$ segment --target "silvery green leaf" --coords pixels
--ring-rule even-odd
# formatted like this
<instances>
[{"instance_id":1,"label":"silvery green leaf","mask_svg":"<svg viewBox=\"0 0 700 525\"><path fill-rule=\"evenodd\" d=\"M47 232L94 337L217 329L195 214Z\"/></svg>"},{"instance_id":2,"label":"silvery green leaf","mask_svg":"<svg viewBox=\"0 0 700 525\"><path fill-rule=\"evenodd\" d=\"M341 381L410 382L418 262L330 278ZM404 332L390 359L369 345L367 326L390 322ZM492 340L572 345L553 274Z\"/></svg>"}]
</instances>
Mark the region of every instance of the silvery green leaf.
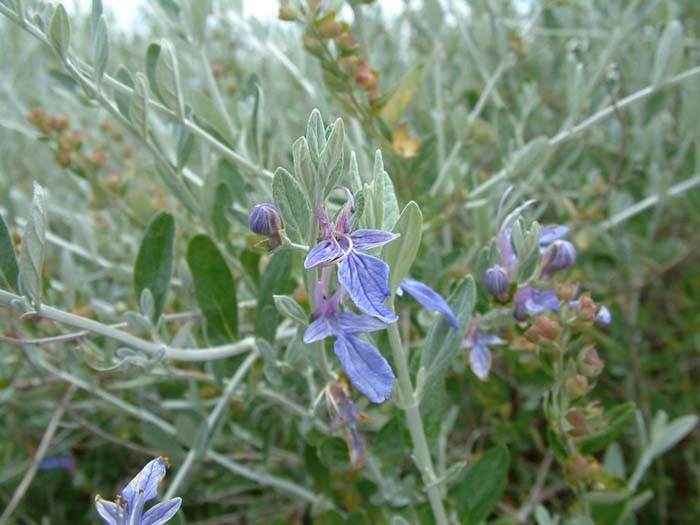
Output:
<instances>
[{"instance_id":1,"label":"silvery green leaf","mask_svg":"<svg viewBox=\"0 0 700 525\"><path fill-rule=\"evenodd\" d=\"M124 313L123 317L126 322L133 329L140 332L146 333L150 333L153 327L149 319L145 317L141 314L133 311L129 311Z\"/></svg>"},{"instance_id":2,"label":"silvery green leaf","mask_svg":"<svg viewBox=\"0 0 700 525\"><path fill-rule=\"evenodd\" d=\"M188 0L188 10L186 19L189 27L190 33L196 43L201 45L205 38L207 17L211 14L212 8L212 0Z\"/></svg>"},{"instance_id":3,"label":"silvery green leaf","mask_svg":"<svg viewBox=\"0 0 700 525\"><path fill-rule=\"evenodd\" d=\"M146 78L142 73L137 73L134 89L130 100L129 113L131 121L139 132L144 138L148 136L148 90Z\"/></svg>"},{"instance_id":4,"label":"silvery green leaf","mask_svg":"<svg viewBox=\"0 0 700 525\"><path fill-rule=\"evenodd\" d=\"M131 121L130 110L130 105L131 103L129 95L117 89L114 93L115 101L118 109L122 115ZM128 69L124 65L120 65L116 72L115 79L133 90L134 88L134 81Z\"/></svg>"},{"instance_id":5,"label":"silvery green leaf","mask_svg":"<svg viewBox=\"0 0 700 525\"><path fill-rule=\"evenodd\" d=\"M311 114L307 123L307 128L306 137L312 159L315 164L318 164L319 159L326 146L326 141L325 128L321 114L318 109L314 109Z\"/></svg>"},{"instance_id":6,"label":"silvery green leaf","mask_svg":"<svg viewBox=\"0 0 700 525\"><path fill-rule=\"evenodd\" d=\"M97 23L93 39L93 56L94 78L95 82L99 87L106 68L109 56L109 38L107 24L104 16L101 16Z\"/></svg>"},{"instance_id":7,"label":"silvery green leaf","mask_svg":"<svg viewBox=\"0 0 700 525\"><path fill-rule=\"evenodd\" d=\"M612 443L606 450L603 463L605 474L616 477L619 479L626 479L626 473L624 457L623 455L621 446L617 443Z\"/></svg>"},{"instance_id":8,"label":"silvery green leaf","mask_svg":"<svg viewBox=\"0 0 700 525\"><path fill-rule=\"evenodd\" d=\"M309 223L311 212L310 208L302 189L293 176L283 168L280 167L275 171L272 186L274 203L277 207L284 222L284 226L286 234L293 242L305 244L309 229Z\"/></svg>"},{"instance_id":9,"label":"silvery green leaf","mask_svg":"<svg viewBox=\"0 0 700 525\"><path fill-rule=\"evenodd\" d=\"M309 367L308 346L298 337L294 337L286 346L284 357L284 361L294 368L301 371L305 371Z\"/></svg>"},{"instance_id":10,"label":"silvery green leaf","mask_svg":"<svg viewBox=\"0 0 700 525\"><path fill-rule=\"evenodd\" d=\"M19 267L20 280L22 293L28 296L32 303L34 308L38 310L41 304L42 292L42 270L45 258L47 218L45 191L36 181L33 186L33 198L29 216L22 239Z\"/></svg>"},{"instance_id":11,"label":"silvery green leaf","mask_svg":"<svg viewBox=\"0 0 700 525\"><path fill-rule=\"evenodd\" d=\"M344 145L345 137L344 124L342 119L338 118L333 125L325 147L321 152L318 165L318 173L324 187L323 197L327 196L336 184L343 171L344 165Z\"/></svg>"},{"instance_id":12,"label":"silvery green leaf","mask_svg":"<svg viewBox=\"0 0 700 525\"><path fill-rule=\"evenodd\" d=\"M174 253L175 225L173 216L165 212L159 212L153 216L148 224L139 248L134 268L134 288L139 300L146 300L145 306L149 307L147 295L144 299L143 292L146 288L150 291L153 302L150 315L143 311L155 325L163 311L171 279Z\"/></svg>"},{"instance_id":13,"label":"silvery green leaf","mask_svg":"<svg viewBox=\"0 0 700 525\"><path fill-rule=\"evenodd\" d=\"M103 15L103 5L102 0L92 0L92 5L90 19L90 24L91 34L95 35L98 22Z\"/></svg>"},{"instance_id":14,"label":"silvery green leaf","mask_svg":"<svg viewBox=\"0 0 700 525\"><path fill-rule=\"evenodd\" d=\"M17 291L17 284L19 272L13 240L8 227L0 213L0 287L6 290Z\"/></svg>"},{"instance_id":15,"label":"silvery green leaf","mask_svg":"<svg viewBox=\"0 0 700 525\"><path fill-rule=\"evenodd\" d=\"M301 137L293 143L293 150L294 172L296 179L303 187L308 201L313 205L319 204L318 198L317 194L320 188L319 177L318 172L312 161L308 143L305 137Z\"/></svg>"},{"instance_id":16,"label":"silvery green leaf","mask_svg":"<svg viewBox=\"0 0 700 525\"><path fill-rule=\"evenodd\" d=\"M165 105L174 111L179 120L183 121L185 116L184 109L184 104L177 59L174 48L169 41L163 40L160 46L160 50L156 67L156 75L158 91L163 98Z\"/></svg>"},{"instance_id":17,"label":"silvery green leaf","mask_svg":"<svg viewBox=\"0 0 700 525\"><path fill-rule=\"evenodd\" d=\"M399 207L392 180L385 171L384 175L383 196L384 194L383 212L383 219L381 229L387 231L391 231L394 227L399 217Z\"/></svg>"},{"instance_id":18,"label":"silvery green leaf","mask_svg":"<svg viewBox=\"0 0 700 525\"><path fill-rule=\"evenodd\" d=\"M373 215L374 223L369 227L381 229L384 222L384 193L385 189L384 166L381 150L377 150L375 154L373 170L372 181L370 185L372 190L372 198L371 202L373 210Z\"/></svg>"},{"instance_id":19,"label":"silvery green leaf","mask_svg":"<svg viewBox=\"0 0 700 525\"><path fill-rule=\"evenodd\" d=\"M528 175L546 162L552 150L548 137L541 136L534 139L529 142L513 154L510 161L510 176L516 178L521 175Z\"/></svg>"},{"instance_id":20,"label":"silvery green leaf","mask_svg":"<svg viewBox=\"0 0 700 525\"><path fill-rule=\"evenodd\" d=\"M161 48L160 44L153 42L147 47L145 61L146 78L151 91L161 102L165 103L159 89L157 74L157 69Z\"/></svg>"},{"instance_id":21,"label":"silvery green leaf","mask_svg":"<svg viewBox=\"0 0 700 525\"><path fill-rule=\"evenodd\" d=\"M389 285L393 294L399 286L401 281L408 275L419 248L421 242L423 218L420 209L416 203L412 201L407 204L392 232L400 234L399 238L385 245L382 249L381 258L390 266Z\"/></svg>"},{"instance_id":22,"label":"silvery green leaf","mask_svg":"<svg viewBox=\"0 0 700 525\"><path fill-rule=\"evenodd\" d=\"M70 35L71 31L69 18L62 4L58 3L49 25L48 38L54 48L62 58L65 58L70 42Z\"/></svg>"},{"instance_id":23,"label":"silvery green leaf","mask_svg":"<svg viewBox=\"0 0 700 525\"><path fill-rule=\"evenodd\" d=\"M288 296L284 295L273 295L274 301L278 311L281 315L294 321L304 328L308 323L308 317L300 305L295 300Z\"/></svg>"},{"instance_id":24,"label":"silvery green leaf","mask_svg":"<svg viewBox=\"0 0 700 525\"><path fill-rule=\"evenodd\" d=\"M673 447L694 429L698 422L698 417L695 415L687 415L673 420L669 423L664 425L662 429L652 429L652 439L650 449L650 454L654 457L658 457Z\"/></svg>"},{"instance_id":25,"label":"silvery green leaf","mask_svg":"<svg viewBox=\"0 0 700 525\"><path fill-rule=\"evenodd\" d=\"M232 145L236 143L235 137L232 133L224 117L210 97L199 91L193 91L189 99L193 109L195 119L198 123L202 123L213 130L213 134L219 137L222 142Z\"/></svg>"},{"instance_id":26,"label":"silvery green leaf","mask_svg":"<svg viewBox=\"0 0 700 525\"><path fill-rule=\"evenodd\" d=\"M212 239L206 235L200 234L192 238L188 245L186 257L193 279L195 296L206 322L206 332L209 340L216 344L228 343L237 339L238 335L238 308L236 283L224 257Z\"/></svg>"},{"instance_id":27,"label":"silvery green leaf","mask_svg":"<svg viewBox=\"0 0 700 525\"><path fill-rule=\"evenodd\" d=\"M146 288L142 290L139 300L139 304L140 310L143 316L150 319L154 319L155 307L155 303L153 295L150 289Z\"/></svg>"},{"instance_id":28,"label":"silvery green leaf","mask_svg":"<svg viewBox=\"0 0 700 525\"><path fill-rule=\"evenodd\" d=\"M661 37L656 51L652 76L652 85L656 87L672 75L678 71L683 57L683 25L677 20L672 20L667 27Z\"/></svg>"},{"instance_id":29,"label":"silvery green leaf","mask_svg":"<svg viewBox=\"0 0 700 525\"><path fill-rule=\"evenodd\" d=\"M188 160L194 148L194 135L186 128L179 124L175 124L176 150L176 165L178 172L181 172Z\"/></svg>"},{"instance_id":30,"label":"silvery green leaf","mask_svg":"<svg viewBox=\"0 0 700 525\"><path fill-rule=\"evenodd\" d=\"M348 175L350 183L351 190L355 193L363 189L363 182L359 172L356 155L354 151L351 151L350 157Z\"/></svg>"},{"instance_id":31,"label":"silvery green leaf","mask_svg":"<svg viewBox=\"0 0 700 525\"><path fill-rule=\"evenodd\" d=\"M256 83L254 87L255 94L252 114L251 115L251 134L252 136L254 149L259 162L263 162L263 142L264 120L264 95L260 85Z\"/></svg>"},{"instance_id":32,"label":"silvery green leaf","mask_svg":"<svg viewBox=\"0 0 700 525\"><path fill-rule=\"evenodd\" d=\"M439 379L449 366L452 360L461 347L462 339L473 311L476 298L476 287L472 276L467 276L458 285L449 298L448 302L459 323L460 329L456 330L452 328L446 316L442 315L438 316L428 332L419 364L426 369L426 385L434 380Z\"/></svg>"}]
</instances>

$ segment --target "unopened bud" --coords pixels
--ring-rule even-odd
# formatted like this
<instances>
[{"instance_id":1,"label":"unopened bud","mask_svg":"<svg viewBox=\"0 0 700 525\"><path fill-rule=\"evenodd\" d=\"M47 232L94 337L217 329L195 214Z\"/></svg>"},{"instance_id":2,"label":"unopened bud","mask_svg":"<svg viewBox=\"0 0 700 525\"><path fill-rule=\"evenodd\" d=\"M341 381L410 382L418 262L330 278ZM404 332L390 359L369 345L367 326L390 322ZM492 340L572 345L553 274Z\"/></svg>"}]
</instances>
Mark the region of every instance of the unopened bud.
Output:
<instances>
[{"instance_id":1,"label":"unopened bud","mask_svg":"<svg viewBox=\"0 0 700 525\"><path fill-rule=\"evenodd\" d=\"M278 14L278 19L285 21L295 21L298 17L298 13L296 9L291 4L285 3L280 6Z\"/></svg>"},{"instance_id":2,"label":"unopened bud","mask_svg":"<svg viewBox=\"0 0 700 525\"><path fill-rule=\"evenodd\" d=\"M281 219L277 209L272 203L263 203L255 206L250 210L248 218L249 226L252 232L270 237L277 237L281 228Z\"/></svg>"},{"instance_id":3,"label":"unopened bud","mask_svg":"<svg viewBox=\"0 0 700 525\"><path fill-rule=\"evenodd\" d=\"M495 297L501 302L505 302L508 300L510 284L506 271L501 266L497 265L485 271L484 282L484 286L487 292Z\"/></svg>"},{"instance_id":4,"label":"unopened bud","mask_svg":"<svg viewBox=\"0 0 700 525\"><path fill-rule=\"evenodd\" d=\"M591 464L596 462L592 458L576 455L568 458L564 466L564 473L566 481L572 486L582 482L587 483L592 480L594 473L594 469Z\"/></svg>"},{"instance_id":5,"label":"unopened bud","mask_svg":"<svg viewBox=\"0 0 700 525\"><path fill-rule=\"evenodd\" d=\"M355 73L355 80L359 86L368 91L376 89L378 85L379 71L369 68L369 64L365 61L363 62L359 64Z\"/></svg>"},{"instance_id":6,"label":"unopened bud","mask_svg":"<svg viewBox=\"0 0 700 525\"><path fill-rule=\"evenodd\" d=\"M584 435L588 433L588 427L584 413L580 409L576 408L569 412L566 416L566 420L573 427L569 430L569 434L574 437L579 437Z\"/></svg>"},{"instance_id":7,"label":"unopened bud","mask_svg":"<svg viewBox=\"0 0 700 525\"><path fill-rule=\"evenodd\" d=\"M543 273L547 275L570 267L575 263L576 257L576 250L574 246L571 242L563 240L555 240L547 247L543 256L543 265L542 269Z\"/></svg>"},{"instance_id":8,"label":"unopened bud","mask_svg":"<svg viewBox=\"0 0 700 525\"><path fill-rule=\"evenodd\" d=\"M342 25L340 22L336 21L334 15L329 15L320 20L317 24L316 28L318 33L321 38L326 39L333 39L340 36L344 30Z\"/></svg>"},{"instance_id":9,"label":"unopened bud","mask_svg":"<svg viewBox=\"0 0 700 525\"><path fill-rule=\"evenodd\" d=\"M335 43L340 49L347 50L354 48L357 44L357 43L353 35L348 31L341 34L335 38Z\"/></svg>"},{"instance_id":10,"label":"unopened bud","mask_svg":"<svg viewBox=\"0 0 700 525\"><path fill-rule=\"evenodd\" d=\"M561 332L561 325L556 321L544 316L536 317L534 324L526 331L525 336L530 342L537 342L543 339L549 341L553 341L557 339Z\"/></svg>"},{"instance_id":11,"label":"unopened bud","mask_svg":"<svg viewBox=\"0 0 700 525\"><path fill-rule=\"evenodd\" d=\"M48 126L55 130L61 131L67 128L69 123L69 119L68 116L62 114L60 115L50 116L48 119Z\"/></svg>"},{"instance_id":12,"label":"unopened bud","mask_svg":"<svg viewBox=\"0 0 700 525\"><path fill-rule=\"evenodd\" d=\"M582 374L577 374L573 377L570 377L566 382L566 389L570 399L576 399L581 397L586 394L590 391L590 386L586 377Z\"/></svg>"},{"instance_id":13,"label":"unopened bud","mask_svg":"<svg viewBox=\"0 0 700 525\"><path fill-rule=\"evenodd\" d=\"M581 365L581 369L588 377L597 377L603 370L605 363L599 356L595 347L591 346L582 352Z\"/></svg>"}]
</instances>

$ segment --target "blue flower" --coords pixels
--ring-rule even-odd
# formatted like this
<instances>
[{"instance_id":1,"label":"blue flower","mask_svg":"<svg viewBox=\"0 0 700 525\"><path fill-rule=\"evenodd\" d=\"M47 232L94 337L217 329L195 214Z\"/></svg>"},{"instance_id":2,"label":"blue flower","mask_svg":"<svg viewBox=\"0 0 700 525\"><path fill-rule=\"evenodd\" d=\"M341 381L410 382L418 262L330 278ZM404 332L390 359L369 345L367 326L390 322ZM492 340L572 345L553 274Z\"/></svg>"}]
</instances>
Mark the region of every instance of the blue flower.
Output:
<instances>
[{"instance_id":1,"label":"blue flower","mask_svg":"<svg viewBox=\"0 0 700 525\"><path fill-rule=\"evenodd\" d=\"M165 474L168 458L160 457L151 461L136 475L116 498L114 502L102 499L98 494L95 499L98 515L109 525L161 525L169 521L178 511L182 501L179 497L156 504L144 513L143 511L145 503L157 497L157 488Z\"/></svg>"},{"instance_id":2,"label":"blue flower","mask_svg":"<svg viewBox=\"0 0 700 525\"><path fill-rule=\"evenodd\" d=\"M434 290L422 282L410 278L406 278L401 281L400 286L397 290L397 295L402 295L403 291L407 292L426 309L436 311L443 314L447 317L449 323L455 330L458 329L458 322L453 312L445 300Z\"/></svg>"},{"instance_id":3,"label":"blue flower","mask_svg":"<svg viewBox=\"0 0 700 525\"><path fill-rule=\"evenodd\" d=\"M379 258L361 252L380 247L397 238L398 234L372 229L363 229L351 232L349 220L354 210L351 199L347 205L341 211L335 225L331 224L324 210L319 210L318 217L322 230L323 238L308 254L304 263L305 268L322 267L338 265L338 278L354 303L364 313L388 323L394 322L399 318L383 304L391 292L388 285L389 266Z\"/></svg>"},{"instance_id":4,"label":"blue flower","mask_svg":"<svg viewBox=\"0 0 700 525\"><path fill-rule=\"evenodd\" d=\"M479 329L480 320L476 318L471 321L467 337L462 346L470 349L469 359L471 368L474 373L481 381L487 381L491 366L491 353L488 347L492 345L499 345L504 343L499 337L494 335L481 333Z\"/></svg>"},{"instance_id":5,"label":"blue flower","mask_svg":"<svg viewBox=\"0 0 700 525\"><path fill-rule=\"evenodd\" d=\"M543 253L550 244L561 239L568 234L569 230L568 226L552 224L550 225L543 226L540 237L540 252Z\"/></svg>"},{"instance_id":6,"label":"blue flower","mask_svg":"<svg viewBox=\"0 0 700 525\"><path fill-rule=\"evenodd\" d=\"M546 290L540 290L530 287L526 287L518 290L515 295L514 302L514 315L517 320L522 321L529 315L537 315L546 310L558 310L560 303L555 290L550 289Z\"/></svg>"},{"instance_id":7,"label":"blue flower","mask_svg":"<svg viewBox=\"0 0 700 525\"><path fill-rule=\"evenodd\" d=\"M351 312L338 312L343 290L339 289L330 299L325 297L323 283L318 283L315 290L316 298L315 319L310 324L305 332L303 339L306 344L330 337L335 337L334 349L335 353L353 385L373 403L381 403L391 397L395 378L393 371L386 360L373 345L357 336L357 334L381 330L387 327L385 323L368 315L358 315Z\"/></svg>"}]
</instances>

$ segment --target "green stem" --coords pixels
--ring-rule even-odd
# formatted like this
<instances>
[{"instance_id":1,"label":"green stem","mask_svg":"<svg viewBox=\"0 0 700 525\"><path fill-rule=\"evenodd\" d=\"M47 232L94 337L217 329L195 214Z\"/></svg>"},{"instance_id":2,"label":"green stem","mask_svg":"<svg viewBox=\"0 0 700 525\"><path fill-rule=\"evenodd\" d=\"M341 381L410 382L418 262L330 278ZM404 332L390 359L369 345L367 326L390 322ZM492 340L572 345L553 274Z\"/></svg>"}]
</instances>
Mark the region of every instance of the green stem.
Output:
<instances>
[{"instance_id":1,"label":"green stem","mask_svg":"<svg viewBox=\"0 0 700 525\"><path fill-rule=\"evenodd\" d=\"M252 351L240 366L236 370L214 408L207 418L206 427L206 442L210 443L213 434L219 426L219 422L230 399L236 389L259 356L256 351ZM208 446L203 452L195 444L188 452L180 468L165 494L164 499L167 500L173 498L190 471L198 456L203 455L208 450Z\"/></svg>"},{"instance_id":2,"label":"green stem","mask_svg":"<svg viewBox=\"0 0 700 525\"><path fill-rule=\"evenodd\" d=\"M436 525L447 525L448 521L440 492L440 486L435 484L436 476L425 433L419 409L419 402L415 396L410 376L407 353L402 343L397 324L393 323L388 326L388 334L394 362L397 371L399 396L406 416L406 420L414 447L414 462L421 473L435 520ZM392 297L390 308L394 309Z\"/></svg>"},{"instance_id":3,"label":"green stem","mask_svg":"<svg viewBox=\"0 0 700 525\"><path fill-rule=\"evenodd\" d=\"M42 304L37 312L32 314L37 317L53 321L103 336L120 342L133 349L142 351L152 356L160 356L164 359L179 361L207 361L221 359L241 354L255 348L255 336L247 337L235 343L205 348L179 349L173 348L167 345L154 343L96 321L76 315ZM0 290L0 306L11 306L16 303L22 304L25 299L21 296ZM296 334L296 328L276 334L279 339L290 337Z\"/></svg>"}]
</instances>

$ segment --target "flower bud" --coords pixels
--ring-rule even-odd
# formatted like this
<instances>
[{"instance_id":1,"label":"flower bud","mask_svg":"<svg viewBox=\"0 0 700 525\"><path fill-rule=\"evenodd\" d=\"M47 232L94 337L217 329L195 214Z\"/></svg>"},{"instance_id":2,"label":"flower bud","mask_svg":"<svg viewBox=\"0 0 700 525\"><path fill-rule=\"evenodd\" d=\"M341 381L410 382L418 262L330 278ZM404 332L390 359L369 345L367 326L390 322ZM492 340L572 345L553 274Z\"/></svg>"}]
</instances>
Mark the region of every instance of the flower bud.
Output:
<instances>
[{"instance_id":1,"label":"flower bud","mask_svg":"<svg viewBox=\"0 0 700 525\"><path fill-rule=\"evenodd\" d=\"M567 393L571 399L576 399L581 397L590 391L590 386L587 379L584 375L580 374L576 374L575 376L569 378L566 382L566 387Z\"/></svg>"},{"instance_id":2,"label":"flower bud","mask_svg":"<svg viewBox=\"0 0 700 525\"><path fill-rule=\"evenodd\" d=\"M568 432L571 436L575 437L579 437L584 435L588 433L588 427L584 413L579 408L575 408L568 412L566 416L566 421L570 424L572 428Z\"/></svg>"},{"instance_id":3,"label":"flower bud","mask_svg":"<svg viewBox=\"0 0 700 525\"><path fill-rule=\"evenodd\" d=\"M500 302L505 302L508 300L510 284L506 271L501 266L497 265L485 271L484 282L485 289L488 293L495 296Z\"/></svg>"},{"instance_id":4,"label":"flower bud","mask_svg":"<svg viewBox=\"0 0 700 525\"><path fill-rule=\"evenodd\" d=\"M537 342L543 339L549 341L553 341L557 339L561 332L561 325L556 321L544 316L536 317L534 324L526 331L525 335L526 339L532 342Z\"/></svg>"},{"instance_id":5,"label":"flower bud","mask_svg":"<svg viewBox=\"0 0 700 525\"><path fill-rule=\"evenodd\" d=\"M592 481L597 467L595 459L589 456L576 455L568 458L564 466L564 475L567 482L572 486L582 482L587 483Z\"/></svg>"},{"instance_id":6,"label":"flower bud","mask_svg":"<svg viewBox=\"0 0 700 525\"><path fill-rule=\"evenodd\" d=\"M591 346L581 353L580 363L582 372L589 377L597 377L602 371L605 364L593 346Z\"/></svg>"},{"instance_id":7,"label":"flower bud","mask_svg":"<svg viewBox=\"0 0 700 525\"><path fill-rule=\"evenodd\" d=\"M574 263L576 259L576 250L574 246L571 242L563 240L555 240L546 249L543 256L543 263L542 272L546 275L571 267Z\"/></svg>"},{"instance_id":8,"label":"flower bud","mask_svg":"<svg viewBox=\"0 0 700 525\"><path fill-rule=\"evenodd\" d=\"M263 203L253 207L249 213L248 220L249 226L252 232L270 237L270 246L274 248L279 245L279 232L281 229L281 219L277 209L272 203Z\"/></svg>"}]
</instances>

